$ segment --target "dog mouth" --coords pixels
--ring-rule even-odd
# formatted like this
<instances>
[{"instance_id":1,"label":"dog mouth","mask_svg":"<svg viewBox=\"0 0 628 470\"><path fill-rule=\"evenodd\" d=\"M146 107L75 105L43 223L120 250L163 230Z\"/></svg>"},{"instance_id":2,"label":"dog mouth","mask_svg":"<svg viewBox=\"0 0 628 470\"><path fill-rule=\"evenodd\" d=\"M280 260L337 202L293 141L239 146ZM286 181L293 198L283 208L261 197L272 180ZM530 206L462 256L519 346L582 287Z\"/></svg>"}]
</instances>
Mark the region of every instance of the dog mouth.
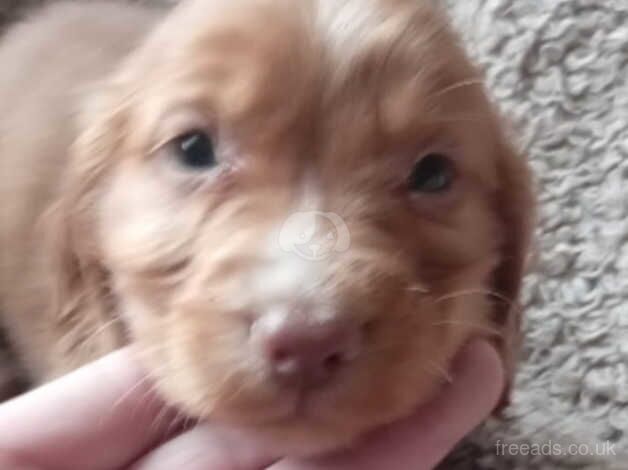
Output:
<instances>
[{"instance_id":1,"label":"dog mouth","mask_svg":"<svg viewBox=\"0 0 628 470\"><path fill-rule=\"evenodd\" d=\"M273 425L287 425L293 423L305 423L315 421L321 418L317 414L314 408L315 396L315 391L307 390L304 386L293 393L288 406L277 416L269 421L268 424Z\"/></svg>"},{"instance_id":2,"label":"dog mouth","mask_svg":"<svg viewBox=\"0 0 628 470\"><path fill-rule=\"evenodd\" d=\"M263 407L261 412L255 417L248 416L244 418L225 417L227 421L231 421L244 427L254 427L258 428L275 427L305 426L316 423L318 425L324 424L324 414L338 408L337 404L331 403L318 395L317 390L310 390L306 387L301 387L293 390L284 390L270 403Z\"/></svg>"}]
</instances>

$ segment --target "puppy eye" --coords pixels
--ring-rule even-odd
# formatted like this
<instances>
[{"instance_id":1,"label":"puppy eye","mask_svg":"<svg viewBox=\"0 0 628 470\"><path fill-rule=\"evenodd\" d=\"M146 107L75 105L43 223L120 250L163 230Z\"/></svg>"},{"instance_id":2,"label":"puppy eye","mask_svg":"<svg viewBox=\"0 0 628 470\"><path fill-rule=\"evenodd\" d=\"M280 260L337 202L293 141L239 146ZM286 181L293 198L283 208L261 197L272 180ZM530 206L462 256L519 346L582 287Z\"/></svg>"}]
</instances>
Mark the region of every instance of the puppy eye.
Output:
<instances>
[{"instance_id":1,"label":"puppy eye","mask_svg":"<svg viewBox=\"0 0 628 470\"><path fill-rule=\"evenodd\" d=\"M211 168L217 165L216 152L212 140L205 132L199 131L192 131L175 138L172 142L173 149L179 162L185 167L196 170L202 170Z\"/></svg>"},{"instance_id":2,"label":"puppy eye","mask_svg":"<svg viewBox=\"0 0 628 470\"><path fill-rule=\"evenodd\" d=\"M435 153L427 155L416 163L408 180L408 184L410 191L420 193L435 193L442 192L450 188L454 178L454 172L453 165L449 158L440 154Z\"/></svg>"}]
</instances>

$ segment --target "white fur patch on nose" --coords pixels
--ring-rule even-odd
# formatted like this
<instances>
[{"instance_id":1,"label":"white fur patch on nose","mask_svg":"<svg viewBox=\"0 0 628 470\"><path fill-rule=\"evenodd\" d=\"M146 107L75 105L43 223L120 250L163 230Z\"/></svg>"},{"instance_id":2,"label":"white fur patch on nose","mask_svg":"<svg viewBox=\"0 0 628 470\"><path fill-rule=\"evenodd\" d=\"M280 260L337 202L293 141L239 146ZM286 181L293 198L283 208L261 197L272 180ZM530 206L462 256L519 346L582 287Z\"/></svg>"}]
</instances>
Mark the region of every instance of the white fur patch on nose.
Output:
<instances>
[{"instance_id":1,"label":"white fur patch on nose","mask_svg":"<svg viewBox=\"0 0 628 470\"><path fill-rule=\"evenodd\" d=\"M350 246L350 234L347 226L337 213L311 210L295 212L288 217L279 229L278 240L279 247L285 252L309 261L321 261L334 255L348 250Z\"/></svg>"},{"instance_id":2,"label":"white fur patch on nose","mask_svg":"<svg viewBox=\"0 0 628 470\"><path fill-rule=\"evenodd\" d=\"M322 279L324 267L321 262L310 261L283 250L277 249L273 255L269 257L252 273L250 287L257 297L272 302L290 301L302 295L309 289L313 288Z\"/></svg>"},{"instance_id":3,"label":"white fur patch on nose","mask_svg":"<svg viewBox=\"0 0 628 470\"><path fill-rule=\"evenodd\" d=\"M312 259L308 256L302 256L296 251L283 249L279 239L283 224L280 224L267 235L258 263L242 276L241 293L238 300L239 308L250 312L255 316L264 315L272 311L278 311L285 312L294 306L301 304L307 299L308 303L316 304L325 302L324 296L330 295L328 291L324 292L320 288L330 264L326 258L318 259ZM313 307L312 315L325 315L322 310ZM305 228L305 238L311 237L312 233L305 227L299 225L298 229Z\"/></svg>"},{"instance_id":4,"label":"white fur patch on nose","mask_svg":"<svg viewBox=\"0 0 628 470\"><path fill-rule=\"evenodd\" d=\"M309 313L314 321L325 320L330 311L322 306L329 305L330 297L334 295L329 286L323 287L334 256L350 249L350 231L338 213L320 211L320 201L319 188L309 179L303 186L301 195L291 212L286 213L264 237L257 263L248 272L243 274L239 308L249 312L255 316L264 315L272 311L288 311L296 305L309 304Z\"/></svg>"}]
</instances>

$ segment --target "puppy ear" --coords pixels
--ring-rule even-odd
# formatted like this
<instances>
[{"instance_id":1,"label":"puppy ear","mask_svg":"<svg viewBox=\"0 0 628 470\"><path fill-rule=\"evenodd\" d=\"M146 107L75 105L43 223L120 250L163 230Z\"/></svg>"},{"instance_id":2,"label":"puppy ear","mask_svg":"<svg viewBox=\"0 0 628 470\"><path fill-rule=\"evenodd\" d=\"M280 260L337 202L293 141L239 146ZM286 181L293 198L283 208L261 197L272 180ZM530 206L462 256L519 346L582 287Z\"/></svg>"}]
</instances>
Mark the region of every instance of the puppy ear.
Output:
<instances>
[{"instance_id":1,"label":"puppy ear","mask_svg":"<svg viewBox=\"0 0 628 470\"><path fill-rule=\"evenodd\" d=\"M103 186L111 169L123 123L123 112L120 103L117 87L109 86L95 94L89 99L78 124L83 129L70 150L70 159L58 198L45 217L44 224L54 288L51 311L51 323L56 330L58 363L54 367L53 375L59 374L97 357L119 346L122 338L121 327L117 322L115 301L112 294L108 272L101 262L97 229L97 208Z\"/></svg>"},{"instance_id":2,"label":"puppy ear","mask_svg":"<svg viewBox=\"0 0 628 470\"><path fill-rule=\"evenodd\" d=\"M504 140L498 146L499 157L498 162L499 187L495 198L496 210L499 216L503 236L501 247L500 263L494 273L493 289L500 298L496 300L496 308L494 314L494 321L501 335L498 339L498 344L505 366L507 383L504 394L496 412L500 411L508 405L521 342L521 326L522 314L519 298L522 282L528 263L534 226L535 215L534 211L535 201L533 190L532 176L526 159L518 153Z\"/></svg>"}]
</instances>

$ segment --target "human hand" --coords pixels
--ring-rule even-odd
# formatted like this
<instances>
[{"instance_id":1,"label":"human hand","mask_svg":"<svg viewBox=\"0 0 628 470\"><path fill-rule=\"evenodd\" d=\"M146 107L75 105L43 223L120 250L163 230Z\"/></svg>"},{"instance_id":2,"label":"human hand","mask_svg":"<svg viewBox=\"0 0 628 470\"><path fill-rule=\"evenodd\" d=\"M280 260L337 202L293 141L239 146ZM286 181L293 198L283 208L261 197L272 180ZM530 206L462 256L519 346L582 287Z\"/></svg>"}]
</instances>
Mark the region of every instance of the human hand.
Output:
<instances>
[{"instance_id":1,"label":"human hand","mask_svg":"<svg viewBox=\"0 0 628 470\"><path fill-rule=\"evenodd\" d=\"M446 385L436 399L420 408L413 416L373 433L353 449L318 459L302 460L273 455L256 444L237 437L211 424L203 424L183 432L175 432L173 421L174 414L160 400L128 348L121 350L40 388L0 406L0 468L14 470L127 470L171 470L176 467L191 470L352 470L406 469L427 470L438 464L458 442L485 418L495 406L503 387L504 373L498 354L485 340L475 340L461 351L452 368L452 383Z\"/></svg>"}]
</instances>

